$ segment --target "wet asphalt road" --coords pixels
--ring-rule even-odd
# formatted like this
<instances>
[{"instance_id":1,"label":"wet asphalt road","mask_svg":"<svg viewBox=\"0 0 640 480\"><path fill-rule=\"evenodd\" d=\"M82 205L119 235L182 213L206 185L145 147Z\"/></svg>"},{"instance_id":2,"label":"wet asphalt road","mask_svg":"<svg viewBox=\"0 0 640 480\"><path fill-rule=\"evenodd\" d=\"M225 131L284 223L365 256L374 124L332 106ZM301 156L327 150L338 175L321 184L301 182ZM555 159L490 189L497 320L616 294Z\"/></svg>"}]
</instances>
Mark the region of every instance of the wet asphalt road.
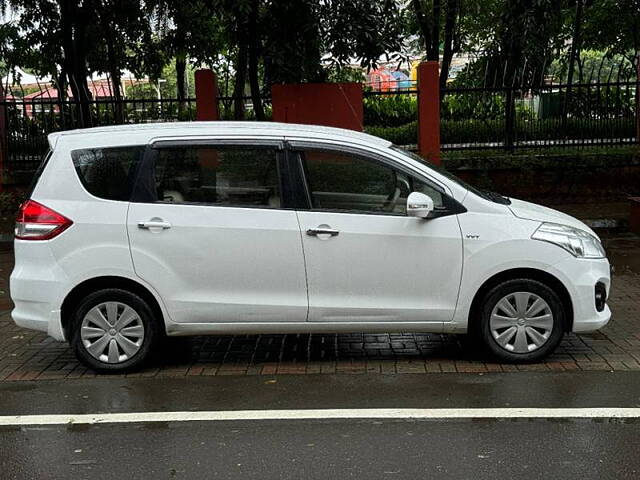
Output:
<instances>
[{"instance_id":1,"label":"wet asphalt road","mask_svg":"<svg viewBox=\"0 0 640 480\"><path fill-rule=\"evenodd\" d=\"M0 427L0 479L25 478L319 478L533 478L640 478L640 424L638 420L591 419L571 420L566 419L456 420L295 420L133 423L124 424ZM230 377L145 379L102 378L60 382L17 382L0 384L0 415L205 410L348 408L626 407L640 407L640 372L577 372L554 374L550 373L341 376Z\"/></svg>"},{"instance_id":2,"label":"wet asphalt road","mask_svg":"<svg viewBox=\"0 0 640 480\"><path fill-rule=\"evenodd\" d=\"M640 475L638 423L629 423L582 421L335 421L281 421L154 424L145 425L38 428L2 432L3 455L13 459L4 471L4 478L291 478L331 479L336 478L472 478L589 479L622 478L637 479Z\"/></svg>"}]
</instances>

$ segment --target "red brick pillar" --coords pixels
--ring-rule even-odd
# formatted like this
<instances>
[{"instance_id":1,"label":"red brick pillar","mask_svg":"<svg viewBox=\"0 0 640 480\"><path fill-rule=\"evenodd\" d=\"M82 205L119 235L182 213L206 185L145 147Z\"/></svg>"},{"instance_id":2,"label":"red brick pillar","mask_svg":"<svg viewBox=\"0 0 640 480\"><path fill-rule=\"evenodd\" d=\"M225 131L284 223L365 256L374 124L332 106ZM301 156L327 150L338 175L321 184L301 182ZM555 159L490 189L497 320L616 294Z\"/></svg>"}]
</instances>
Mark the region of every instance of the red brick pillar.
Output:
<instances>
[{"instance_id":1,"label":"red brick pillar","mask_svg":"<svg viewBox=\"0 0 640 480\"><path fill-rule=\"evenodd\" d=\"M363 129L363 101L362 84L358 82L349 82L345 83L318 83L296 84L277 84L272 86L272 117L274 121L281 122L329 126L362 131Z\"/></svg>"},{"instance_id":2,"label":"red brick pillar","mask_svg":"<svg viewBox=\"0 0 640 480\"><path fill-rule=\"evenodd\" d=\"M200 69L195 72L196 115L196 120L201 121L218 120L218 113L217 100L218 94L217 79L215 73L209 69Z\"/></svg>"},{"instance_id":3,"label":"red brick pillar","mask_svg":"<svg viewBox=\"0 0 640 480\"><path fill-rule=\"evenodd\" d=\"M440 100L439 77L439 64L435 61L429 61L420 63L417 69L418 89L418 146L419 154L426 160L438 165L441 163L440 152Z\"/></svg>"}]
</instances>

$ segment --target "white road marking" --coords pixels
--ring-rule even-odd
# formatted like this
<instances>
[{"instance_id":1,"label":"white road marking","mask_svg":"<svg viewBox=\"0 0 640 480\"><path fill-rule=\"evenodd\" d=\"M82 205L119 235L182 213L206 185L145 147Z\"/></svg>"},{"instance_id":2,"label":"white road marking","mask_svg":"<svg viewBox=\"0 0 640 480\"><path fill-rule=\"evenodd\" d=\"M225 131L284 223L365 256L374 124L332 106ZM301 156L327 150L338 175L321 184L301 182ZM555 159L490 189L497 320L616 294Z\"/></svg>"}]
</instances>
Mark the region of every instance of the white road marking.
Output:
<instances>
[{"instance_id":1,"label":"white road marking","mask_svg":"<svg viewBox=\"0 0 640 480\"><path fill-rule=\"evenodd\" d=\"M0 416L0 426L88 424L163 422L213 421L280 420L370 419L500 419L511 418L534 419L559 418L640 418L640 408L520 408L420 409L402 408L396 409L382 408L380 409L312 409L290 410L251 410L205 411L143 412L87 414L63 414Z\"/></svg>"}]
</instances>

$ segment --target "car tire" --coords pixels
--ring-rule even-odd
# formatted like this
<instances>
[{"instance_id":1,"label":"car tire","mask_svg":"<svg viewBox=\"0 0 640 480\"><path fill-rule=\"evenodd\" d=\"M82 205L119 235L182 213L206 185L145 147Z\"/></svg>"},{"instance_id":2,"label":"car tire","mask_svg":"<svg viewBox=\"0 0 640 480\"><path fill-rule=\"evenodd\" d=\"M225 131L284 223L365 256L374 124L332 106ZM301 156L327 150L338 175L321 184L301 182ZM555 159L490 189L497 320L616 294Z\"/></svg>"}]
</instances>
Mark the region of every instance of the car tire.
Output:
<instances>
[{"instance_id":1,"label":"car tire","mask_svg":"<svg viewBox=\"0 0 640 480\"><path fill-rule=\"evenodd\" d=\"M485 346L494 357L501 361L511 363L531 363L540 361L556 349L564 334L566 317L562 303L558 295L546 285L538 281L530 279L513 279L502 283L493 288L485 295L481 305L481 313L479 334Z\"/></svg>"},{"instance_id":2,"label":"car tire","mask_svg":"<svg viewBox=\"0 0 640 480\"><path fill-rule=\"evenodd\" d=\"M159 325L146 301L137 295L123 289L112 288L95 291L78 303L72 315L70 338L70 344L77 358L86 366L97 372L106 373L120 373L132 371L143 365L150 357L161 336Z\"/></svg>"}]
</instances>

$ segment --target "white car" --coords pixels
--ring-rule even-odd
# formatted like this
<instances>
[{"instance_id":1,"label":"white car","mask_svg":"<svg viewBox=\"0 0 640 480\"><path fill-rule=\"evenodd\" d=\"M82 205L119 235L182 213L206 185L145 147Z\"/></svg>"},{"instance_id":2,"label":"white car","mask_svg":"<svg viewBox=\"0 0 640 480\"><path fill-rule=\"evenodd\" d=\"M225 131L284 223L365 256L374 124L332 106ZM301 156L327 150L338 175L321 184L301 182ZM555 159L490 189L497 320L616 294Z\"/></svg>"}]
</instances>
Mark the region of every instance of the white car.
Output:
<instances>
[{"instance_id":1,"label":"white car","mask_svg":"<svg viewBox=\"0 0 640 480\"><path fill-rule=\"evenodd\" d=\"M611 314L606 302L610 286L610 268L598 235L577 219L541 206L477 190L385 140L352 131L317 126L251 122L196 122L118 126L56 133L49 135L50 151L42 165L29 200L22 205L16 224L15 261L9 289L16 308L11 313L17 325L43 331L59 341L68 340L81 362L98 371L124 371L140 365L164 336L314 332L414 332L474 333L498 359L511 362L535 362L554 350L565 332L590 332L607 324Z\"/></svg>"}]
</instances>

